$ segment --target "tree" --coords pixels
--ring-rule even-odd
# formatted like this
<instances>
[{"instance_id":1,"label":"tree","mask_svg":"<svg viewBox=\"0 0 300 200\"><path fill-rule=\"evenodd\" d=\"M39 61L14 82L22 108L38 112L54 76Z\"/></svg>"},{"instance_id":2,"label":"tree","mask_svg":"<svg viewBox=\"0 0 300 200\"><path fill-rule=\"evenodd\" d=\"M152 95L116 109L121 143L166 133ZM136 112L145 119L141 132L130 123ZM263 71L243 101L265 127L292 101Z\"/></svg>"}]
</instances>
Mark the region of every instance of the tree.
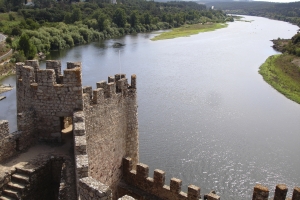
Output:
<instances>
[{"instance_id":1,"label":"tree","mask_svg":"<svg viewBox=\"0 0 300 200\"><path fill-rule=\"evenodd\" d=\"M14 27L13 29L12 27L11 35L14 36L20 36L22 33L21 29L18 27Z\"/></svg>"},{"instance_id":2,"label":"tree","mask_svg":"<svg viewBox=\"0 0 300 200\"><path fill-rule=\"evenodd\" d=\"M138 15L137 11L133 11L130 16L130 23L131 27L135 27L139 22Z\"/></svg>"},{"instance_id":3,"label":"tree","mask_svg":"<svg viewBox=\"0 0 300 200\"><path fill-rule=\"evenodd\" d=\"M80 21L82 17L82 14L80 9L79 8L75 8L72 13L71 18L73 22Z\"/></svg>"},{"instance_id":4,"label":"tree","mask_svg":"<svg viewBox=\"0 0 300 200\"><path fill-rule=\"evenodd\" d=\"M125 27L126 21L127 21L126 19L126 15L124 10L120 8L118 8L115 12L113 16L113 22L119 27Z\"/></svg>"},{"instance_id":5,"label":"tree","mask_svg":"<svg viewBox=\"0 0 300 200\"><path fill-rule=\"evenodd\" d=\"M97 22L98 22L98 25L99 31L103 31L107 29L109 26L109 22L108 18L105 14L101 13L102 14L99 14Z\"/></svg>"},{"instance_id":6,"label":"tree","mask_svg":"<svg viewBox=\"0 0 300 200\"><path fill-rule=\"evenodd\" d=\"M144 16L144 23L148 25L152 24L151 23L150 13L149 15L149 13L145 13Z\"/></svg>"},{"instance_id":7,"label":"tree","mask_svg":"<svg viewBox=\"0 0 300 200\"><path fill-rule=\"evenodd\" d=\"M72 14L67 12L64 17L64 22L67 24L71 24L72 22Z\"/></svg>"},{"instance_id":8,"label":"tree","mask_svg":"<svg viewBox=\"0 0 300 200\"><path fill-rule=\"evenodd\" d=\"M9 19L10 21L14 21L15 19L15 18L10 12L9 15Z\"/></svg>"},{"instance_id":9,"label":"tree","mask_svg":"<svg viewBox=\"0 0 300 200\"><path fill-rule=\"evenodd\" d=\"M33 59L35 57L37 50L35 46L31 43L27 34L22 34L19 41L19 50L23 51L26 58L29 59Z\"/></svg>"}]
</instances>

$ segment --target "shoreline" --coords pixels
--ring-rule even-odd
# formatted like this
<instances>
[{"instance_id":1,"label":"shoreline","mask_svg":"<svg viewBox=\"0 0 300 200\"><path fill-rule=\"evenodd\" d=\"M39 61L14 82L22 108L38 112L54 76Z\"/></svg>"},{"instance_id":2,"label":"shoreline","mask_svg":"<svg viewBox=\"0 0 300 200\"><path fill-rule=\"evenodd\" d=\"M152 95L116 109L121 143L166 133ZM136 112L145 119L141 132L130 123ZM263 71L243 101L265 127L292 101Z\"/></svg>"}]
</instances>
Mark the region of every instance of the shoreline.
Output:
<instances>
[{"instance_id":1,"label":"shoreline","mask_svg":"<svg viewBox=\"0 0 300 200\"><path fill-rule=\"evenodd\" d=\"M151 39L153 41L169 39L172 39L180 37L187 37L203 32L207 32L212 31L223 28L225 28L229 25L226 23L214 23L204 24L198 23L200 24L187 24L180 27L171 29L172 30L168 32L164 32L158 35Z\"/></svg>"},{"instance_id":2,"label":"shoreline","mask_svg":"<svg viewBox=\"0 0 300 200\"><path fill-rule=\"evenodd\" d=\"M289 99L299 104L300 104L300 67L298 63L300 62L300 58L293 55L287 54L279 54L268 57L266 61L261 65L258 72L261 74L264 80L275 89Z\"/></svg>"}]
</instances>

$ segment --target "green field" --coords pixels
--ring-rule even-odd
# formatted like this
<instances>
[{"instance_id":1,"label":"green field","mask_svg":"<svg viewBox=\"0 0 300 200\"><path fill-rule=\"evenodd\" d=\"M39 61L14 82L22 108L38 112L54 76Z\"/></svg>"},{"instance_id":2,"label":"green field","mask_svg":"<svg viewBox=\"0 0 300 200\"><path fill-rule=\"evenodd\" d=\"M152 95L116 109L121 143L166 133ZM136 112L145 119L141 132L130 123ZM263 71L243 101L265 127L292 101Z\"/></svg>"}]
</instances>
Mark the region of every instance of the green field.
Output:
<instances>
[{"instance_id":1,"label":"green field","mask_svg":"<svg viewBox=\"0 0 300 200\"><path fill-rule=\"evenodd\" d=\"M214 31L214 30L227 27L227 24L213 23L211 24L199 24L185 25L181 27L177 28L173 28L172 30L168 32L164 32L161 34L151 39L151 40L155 41L158 40L171 39L179 37L187 37L191 35L197 34L201 32L203 32Z\"/></svg>"},{"instance_id":2,"label":"green field","mask_svg":"<svg viewBox=\"0 0 300 200\"><path fill-rule=\"evenodd\" d=\"M264 80L277 90L288 98L300 104L300 68L298 63L300 63L300 58L292 55L284 54L270 56L260 67L259 73L263 76Z\"/></svg>"}]
</instances>

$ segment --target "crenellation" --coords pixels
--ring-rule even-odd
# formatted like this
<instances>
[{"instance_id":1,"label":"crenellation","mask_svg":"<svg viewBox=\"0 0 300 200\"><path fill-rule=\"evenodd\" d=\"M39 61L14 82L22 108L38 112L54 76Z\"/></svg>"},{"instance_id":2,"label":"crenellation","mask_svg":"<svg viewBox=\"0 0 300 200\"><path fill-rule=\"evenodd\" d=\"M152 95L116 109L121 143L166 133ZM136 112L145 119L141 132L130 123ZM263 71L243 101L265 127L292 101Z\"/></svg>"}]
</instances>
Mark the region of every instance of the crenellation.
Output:
<instances>
[{"instance_id":1,"label":"crenellation","mask_svg":"<svg viewBox=\"0 0 300 200\"><path fill-rule=\"evenodd\" d=\"M136 75L135 74L131 76L131 88L137 89L136 88Z\"/></svg>"},{"instance_id":2,"label":"crenellation","mask_svg":"<svg viewBox=\"0 0 300 200\"><path fill-rule=\"evenodd\" d=\"M37 73L40 69L38 60L26 60L25 63L25 65L33 67L35 76L34 78L37 82Z\"/></svg>"},{"instance_id":3,"label":"crenellation","mask_svg":"<svg viewBox=\"0 0 300 200\"><path fill-rule=\"evenodd\" d=\"M171 178L170 183L170 191L176 194L179 194L181 191L182 181L179 179L175 178Z\"/></svg>"},{"instance_id":4,"label":"crenellation","mask_svg":"<svg viewBox=\"0 0 300 200\"><path fill-rule=\"evenodd\" d=\"M300 187L295 187L293 191L292 200L300 200Z\"/></svg>"},{"instance_id":5,"label":"crenellation","mask_svg":"<svg viewBox=\"0 0 300 200\"><path fill-rule=\"evenodd\" d=\"M72 87L73 86L82 87L82 77L81 68L79 67L74 67L76 68L65 69L64 72L63 83L64 85Z\"/></svg>"},{"instance_id":6,"label":"crenellation","mask_svg":"<svg viewBox=\"0 0 300 200\"><path fill-rule=\"evenodd\" d=\"M38 86L54 86L55 83L56 85L55 71L52 69L47 69L43 70L39 70L37 73L37 82Z\"/></svg>"},{"instance_id":7,"label":"crenellation","mask_svg":"<svg viewBox=\"0 0 300 200\"><path fill-rule=\"evenodd\" d=\"M22 69L25 64L26 63L21 62L17 62L16 65L16 79L19 80L17 79L22 79Z\"/></svg>"},{"instance_id":8,"label":"crenellation","mask_svg":"<svg viewBox=\"0 0 300 200\"><path fill-rule=\"evenodd\" d=\"M220 200L220 196L218 196L218 195L213 193L209 193L207 196L207 200Z\"/></svg>"},{"instance_id":9,"label":"crenellation","mask_svg":"<svg viewBox=\"0 0 300 200\"><path fill-rule=\"evenodd\" d=\"M135 177L139 180L143 180L147 178L149 174L149 167L146 165L142 163L138 163L136 166L137 177Z\"/></svg>"},{"instance_id":10,"label":"crenellation","mask_svg":"<svg viewBox=\"0 0 300 200\"><path fill-rule=\"evenodd\" d=\"M254 187L254 188L252 200L268 200L269 192L268 188L262 185L258 184Z\"/></svg>"},{"instance_id":11,"label":"crenellation","mask_svg":"<svg viewBox=\"0 0 300 200\"><path fill-rule=\"evenodd\" d=\"M200 189L201 191L200 187L194 185L190 185L188 186L188 190L187 194L188 200L196 199L200 199L201 198Z\"/></svg>"},{"instance_id":12,"label":"crenellation","mask_svg":"<svg viewBox=\"0 0 300 200\"><path fill-rule=\"evenodd\" d=\"M7 120L0 120L0 139L4 138L9 135L9 125Z\"/></svg>"},{"instance_id":13,"label":"crenellation","mask_svg":"<svg viewBox=\"0 0 300 200\"><path fill-rule=\"evenodd\" d=\"M116 87L114 82L110 82L112 83L108 83L107 86L104 91L105 97L105 98L109 98L114 97L112 96L116 94Z\"/></svg>"},{"instance_id":14,"label":"crenellation","mask_svg":"<svg viewBox=\"0 0 300 200\"><path fill-rule=\"evenodd\" d=\"M93 90L93 103L96 104L103 104L104 102L104 89L102 88L98 88L95 90Z\"/></svg>"},{"instance_id":15,"label":"crenellation","mask_svg":"<svg viewBox=\"0 0 300 200\"><path fill-rule=\"evenodd\" d=\"M154 172L153 178L148 177L149 169L147 165L140 163L136 164L136 170L133 170L132 159L127 157L123 159L123 168L124 180L127 184L133 186L131 187L136 187L145 192L151 194L149 195L154 195L161 199L170 200L176 199L181 200L199 200L200 196L200 188L191 184L188 188L188 194L182 191L181 192L182 180L175 178L170 179L170 186L164 184L165 182L165 172L161 170L157 169Z\"/></svg>"},{"instance_id":16,"label":"crenellation","mask_svg":"<svg viewBox=\"0 0 300 200\"><path fill-rule=\"evenodd\" d=\"M284 184L280 184L276 185L276 186L274 198L274 200L285 200L286 198L287 193L288 189L286 185Z\"/></svg>"},{"instance_id":17,"label":"crenellation","mask_svg":"<svg viewBox=\"0 0 300 200\"><path fill-rule=\"evenodd\" d=\"M67 62L67 69L81 68L82 67L81 62Z\"/></svg>"},{"instance_id":18,"label":"crenellation","mask_svg":"<svg viewBox=\"0 0 300 200\"><path fill-rule=\"evenodd\" d=\"M165 183L165 172L161 170L157 169L155 169L154 172L154 177L153 175L154 179L154 182L155 186L159 187L163 187Z\"/></svg>"},{"instance_id":19,"label":"crenellation","mask_svg":"<svg viewBox=\"0 0 300 200\"><path fill-rule=\"evenodd\" d=\"M26 87L29 87L30 84L35 82L36 78L35 77L34 68L30 67L32 66L26 66L26 65L21 68L21 75L22 79L21 80Z\"/></svg>"},{"instance_id":20,"label":"crenellation","mask_svg":"<svg viewBox=\"0 0 300 200\"><path fill-rule=\"evenodd\" d=\"M106 89L107 85L107 82L105 81L99 81L101 82L97 82L96 85L97 88L101 88ZM114 81L113 80L113 82L114 82Z\"/></svg>"},{"instance_id":21,"label":"crenellation","mask_svg":"<svg viewBox=\"0 0 300 200\"><path fill-rule=\"evenodd\" d=\"M62 84L62 78L60 77L63 77L61 73L61 61L57 60L47 60L46 63L46 69L53 69L55 71L56 83L60 84L61 82Z\"/></svg>"},{"instance_id":22,"label":"crenellation","mask_svg":"<svg viewBox=\"0 0 300 200\"><path fill-rule=\"evenodd\" d=\"M0 121L0 162L31 146L40 140L61 142L62 128L73 127L73 159L74 163L72 167L77 190L77 197L82 200L95 199L115 200L124 195L122 199L134 199L193 200L201 200L200 187L193 185L189 185L186 193L182 191L182 180L172 177L169 186L165 184L165 172L158 169L154 170L153 177L149 177L149 166L139 162L139 141L137 111L136 75L131 75L131 83L129 84L125 74L117 74L108 77L108 81L101 81L96 83L96 89L93 90L91 86L82 86L81 62L68 62L66 68L61 75L61 62L54 60L46 61L46 69L39 70L38 61L33 60L16 64L17 90L18 132L9 135L8 121ZM261 185L255 185L252 200L269 200L269 189ZM275 188L274 200L285 200L288 189L286 185L280 184ZM205 200L221 200L219 196L213 191L203 196ZM300 187L295 187L293 193L292 200L300 200ZM62 165L59 160L58 165ZM133 197L125 196L126 194Z\"/></svg>"},{"instance_id":23,"label":"crenellation","mask_svg":"<svg viewBox=\"0 0 300 200\"><path fill-rule=\"evenodd\" d=\"M85 93L89 95L90 99L92 99L93 95L93 93L92 86L86 86L81 89L83 89L83 93ZM78 88L73 88L73 92L74 91L78 90Z\"/></svg>"},{"instance_id":24,"label":"crenellation","mask_svg":"<svg viewBox=\"0 0 300 200\"><path fill-rule=\"evenodd\" d=\"M119 79L116 83L116 91L117 93L121 93L123 95L127 95L128 91L128 83L126 78L121 78L123 79Z\"/></svg>"},{"instance_id":25,"label":"crenellation","mask_svg":"<svg viewBox=\"0 0 300 200\"><path fill-rule=\"evenodd\" d=\"M113 76L108 76L108 83L115 82L115 77Z\"/></svg>"}]
</instances>

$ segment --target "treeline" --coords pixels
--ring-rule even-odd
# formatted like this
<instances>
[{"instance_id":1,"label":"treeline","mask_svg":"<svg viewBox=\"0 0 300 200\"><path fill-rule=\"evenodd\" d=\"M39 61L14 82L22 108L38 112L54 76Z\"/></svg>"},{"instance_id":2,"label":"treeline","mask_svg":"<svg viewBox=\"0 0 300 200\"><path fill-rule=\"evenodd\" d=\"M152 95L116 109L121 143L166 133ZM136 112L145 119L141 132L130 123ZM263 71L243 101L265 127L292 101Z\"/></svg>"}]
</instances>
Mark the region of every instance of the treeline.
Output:
<instances>
[{"instance_id":1,"label":"treeline","mask_svg":"<svg viewBox=\"0 0 300 200\"><path fill-rule=\"evenodd\" d=\"M0 14L0 31L9 36L7 42L13 48L20 52L15 58L16 62L26 58L31 58L37 52L47 53L51 50L57 50L62 49L76 45L129 34L178 27L186 23L190 24L212 22L223 22L229 18L221 11L206 9L205 5L198 4L194 2L174 2L160 3L152 1L138 0L119 0L116 5L104 0L91 0L88 2L71 2L44 0L33 0L34 6L25 6L18 0L0 0L0 12L6 12L10 10L14 10L14 12ZM25 50L20 43L21 38L26 41L27 49L30 45L31 51L30 55L26 55Z\"/></svg>"}]
</instances>

